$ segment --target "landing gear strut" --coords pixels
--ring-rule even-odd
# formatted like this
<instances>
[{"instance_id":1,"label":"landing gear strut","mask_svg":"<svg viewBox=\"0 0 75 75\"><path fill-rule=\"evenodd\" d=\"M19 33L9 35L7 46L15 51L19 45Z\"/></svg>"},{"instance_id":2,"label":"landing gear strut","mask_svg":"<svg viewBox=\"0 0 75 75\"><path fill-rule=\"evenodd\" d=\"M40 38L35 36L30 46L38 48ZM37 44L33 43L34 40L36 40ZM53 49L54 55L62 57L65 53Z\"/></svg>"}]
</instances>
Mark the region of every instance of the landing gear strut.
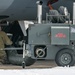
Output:
<instances>
[{"instance_id":1,"label":"landing gear strut","mask_svg":"<svg viewBox=\"0 0 75 75\"><path fill-rule=\"evenodd\" d=\"M26 54L26 45L24 40L23 47L23 57L22 68L25 68L26 64L24 58L25 60Z\"/></svg>"}]
</instances>

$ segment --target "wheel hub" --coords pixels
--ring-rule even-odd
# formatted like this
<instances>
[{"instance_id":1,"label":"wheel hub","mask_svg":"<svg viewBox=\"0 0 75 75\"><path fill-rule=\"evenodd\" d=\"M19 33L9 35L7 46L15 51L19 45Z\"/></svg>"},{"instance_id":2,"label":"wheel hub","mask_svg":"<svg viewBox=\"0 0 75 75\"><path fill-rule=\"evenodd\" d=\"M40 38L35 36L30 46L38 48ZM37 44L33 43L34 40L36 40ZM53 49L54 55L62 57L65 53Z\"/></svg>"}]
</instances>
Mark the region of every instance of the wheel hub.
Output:
<instances>
[{"instance_id":1,"label":"wheel hub","mask_svg":"<svg viewBox=\"0 0 75 75\"><path fill-rule=\"evenodd\" d=\"M68 64L71 62L71 55L67 53L63 54L61 57L61 61L62 63L67 65Z\"/></svg>"},{"instance_id":2,"label":"wheel hub","mask_svg":"<svg viewBox=\"0 0 75 75\"><path fill-rule=\"evenodd\" d=\"M67 59L69 58L65 58L65 61L69 60Z\"/></svg>"}]
</instances>

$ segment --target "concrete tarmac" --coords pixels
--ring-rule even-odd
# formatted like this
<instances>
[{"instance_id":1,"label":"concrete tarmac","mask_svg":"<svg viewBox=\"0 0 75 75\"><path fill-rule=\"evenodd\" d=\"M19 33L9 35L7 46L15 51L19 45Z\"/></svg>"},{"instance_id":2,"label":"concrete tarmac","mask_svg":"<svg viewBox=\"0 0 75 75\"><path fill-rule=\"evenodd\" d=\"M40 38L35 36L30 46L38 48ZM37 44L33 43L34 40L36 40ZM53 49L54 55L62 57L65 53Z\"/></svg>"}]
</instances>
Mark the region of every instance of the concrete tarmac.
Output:
<instances>
[{"instance_id":1,"label":"concrete tarmac","mask_svg":"<svg viewBox=\"0 0 75 75\"><path fill-rule=\"evenodd\" d=\"M38 68L49 68L56 67L57 66L55 62L54 61L46 60L40 60L36 61L33 65L29 66L26 66L25 69L29 69ZM2 64L1 66L0 64L0 69L23 69L22 66L20 66L9 64Z\"/></svg>"}]
</instances>

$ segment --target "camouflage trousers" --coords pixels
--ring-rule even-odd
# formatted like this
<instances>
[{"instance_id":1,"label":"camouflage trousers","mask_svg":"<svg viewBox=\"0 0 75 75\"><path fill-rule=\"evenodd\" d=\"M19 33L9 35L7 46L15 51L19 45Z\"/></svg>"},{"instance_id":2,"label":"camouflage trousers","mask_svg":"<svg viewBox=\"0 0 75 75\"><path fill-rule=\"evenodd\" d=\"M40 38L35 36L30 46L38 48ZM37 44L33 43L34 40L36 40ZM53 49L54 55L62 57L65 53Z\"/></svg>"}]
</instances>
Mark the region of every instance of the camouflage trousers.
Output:
<instances>
[{"instance_id":1,"label":"camouflage trousers","mask_svg":"<svg viewBox=\"0 0 75 75\"><path fill-rule=\"evenodd\" d=\"M7 57L6 56L6 52L4 50L0 50L0 61L1 63L5 63Z\"/></svg>"}]
</instances>

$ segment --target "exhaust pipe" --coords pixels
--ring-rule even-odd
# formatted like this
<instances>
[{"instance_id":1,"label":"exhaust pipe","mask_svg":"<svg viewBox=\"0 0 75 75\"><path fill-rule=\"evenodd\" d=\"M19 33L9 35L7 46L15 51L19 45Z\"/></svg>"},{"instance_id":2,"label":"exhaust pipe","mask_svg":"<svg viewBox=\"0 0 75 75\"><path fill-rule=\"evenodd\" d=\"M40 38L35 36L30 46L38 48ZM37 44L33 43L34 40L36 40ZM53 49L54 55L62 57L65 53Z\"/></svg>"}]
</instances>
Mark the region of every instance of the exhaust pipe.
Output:
<instances>
[{"instance_id":1,"label":"exhaust pipe","mask_svg":"<svg viewBox=\"0 0 75 75\"><path fill-rule=\"evenodd\" d=\"M38 1L36 2L37 4L37 15L38 23L41 24L42 22L42 6L43 2L42 1Z\"/></svg>"},{"instance_id":2,"label":"exhaust pipe","mask_svg":"<svg viewBox=\"0 0 75 75\"><path fill-rule=\"evenodd\" d=\"M75 24L75 1L73 4L73 24Z\"/></svg>"}]
</instances>

